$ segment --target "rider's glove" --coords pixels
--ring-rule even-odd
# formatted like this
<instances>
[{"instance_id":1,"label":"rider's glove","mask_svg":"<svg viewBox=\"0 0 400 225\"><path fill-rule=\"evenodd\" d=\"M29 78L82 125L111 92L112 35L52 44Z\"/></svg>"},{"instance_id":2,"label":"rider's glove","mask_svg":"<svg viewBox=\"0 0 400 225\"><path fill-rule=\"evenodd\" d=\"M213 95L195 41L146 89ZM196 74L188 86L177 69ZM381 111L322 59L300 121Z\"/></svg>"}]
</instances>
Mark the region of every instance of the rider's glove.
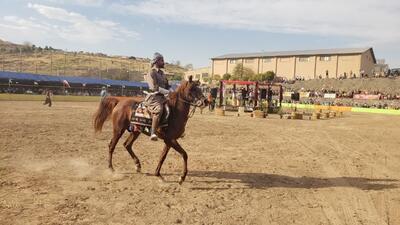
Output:
<instances>
[{"instance_id":1,"label":"rider's glove","mask_svg":"<svg viewBox=\"0 0 400 225\"><path fill-rule=\"evenodd\" d=\"M159 93L166 95L168 95L170 91L161 87L159 87Z\"/></svg>"}]
</instances>

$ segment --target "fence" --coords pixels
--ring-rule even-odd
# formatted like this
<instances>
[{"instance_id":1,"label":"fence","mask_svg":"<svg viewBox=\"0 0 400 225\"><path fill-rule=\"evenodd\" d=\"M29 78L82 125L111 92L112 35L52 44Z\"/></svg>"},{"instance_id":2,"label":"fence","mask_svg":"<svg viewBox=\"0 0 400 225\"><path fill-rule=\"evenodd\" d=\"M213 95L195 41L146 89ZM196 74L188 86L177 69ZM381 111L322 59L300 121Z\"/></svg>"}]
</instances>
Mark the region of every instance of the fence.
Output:
<instances>
[{"instance_id":1,"label":"fence","mask_svg":"<svg viewBox=\"0 0 400 225\"><path fill-rule=\"evenodd\" d=\"M29 94L34 95L43 94L47 90L51 90L54 95L64 95L87 96L99 96L102 89L102 86L79 86L81 87L74 86L68 87L57 85L39 85L17 84L0 84L0 93L19 94ZM111 86L107 88L107 93L114 96L132 96L143 95L142 89L137 87L115 87Z\"/></svg>"}]
</instances>

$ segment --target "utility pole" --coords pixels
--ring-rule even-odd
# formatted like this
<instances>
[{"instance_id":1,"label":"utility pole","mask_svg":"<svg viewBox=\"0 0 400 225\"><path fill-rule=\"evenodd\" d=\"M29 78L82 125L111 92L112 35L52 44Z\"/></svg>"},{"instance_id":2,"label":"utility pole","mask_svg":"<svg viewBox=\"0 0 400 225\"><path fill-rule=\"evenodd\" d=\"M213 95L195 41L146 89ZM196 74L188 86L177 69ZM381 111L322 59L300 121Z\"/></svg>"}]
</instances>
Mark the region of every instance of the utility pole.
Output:
<instances>
[{"instance_id":1,"label":"utility pole","mask_svg":"<svg viewBox=\"0 0 400 225\"><path fill-rule=\"evenodd\" d=\"M3 73L5 70L4 66L5 62L5 59L4 58L6 57L2 57L1 61L2 63L2 69Z\"/></svg>"},{"instance_id":2,"label":"utility pole","mask_svg":"<svg viewBox=\"0 0 400 225\"><path fill-rule=\"evenodd\" d=\"M19 71L20 72L22 72L22 50L20 47L19 50L20 55L18 56L20 56Z\"/></svg>"},{"instance_id":3,"label":"utility pole","mask_svg":"<svg viewBox=\"0 0 400 225\"><path fill-rule=\"evenodd\" d=\"M120 62L120 72L119 79L121 79L123 71L123 64L124 63Z\"/></svg>"},{"instance_id":4,"label":"utility pole","mask_svg":"<svg viewBox=\"0 0 400 225\"><path fill-rule=\"evenodd\" d=\"M131 68L131 62L129 59L128 70L128 80L131 80L130 74Z\"/></svg>"},{"instance_id":5,"label":"utility pole","mask_svg":"<svg viewBox=\"0 0 400 225\"><path fill-rule=\"evenodd\" d=\"M37 63L37 52L35 48L34 52L35 56L35 74L39 73L38 72Z\"/></svg>"},{"instance_id":6,"label":"utility pole","mask_svg":"<svg viewBox=\"0 0 400 225\"><path fill-rule=\"evenodd\" d=\"M101 67L102 65L101 60L100 58L99 65L99 71L98 69L99 73L99 77L101 80Z\"/></svg>"},{"instance_id":7,"label":"utility pole","mask_svg":"<svg viewBox=\"0 0 400 225\"><path fill-rule=\"evenodd\" d=\"M66 59L67 53L65 50L64 55L64 72L63 73L65 77L66 74L66 63L67 57Z\"/></svg>"},{"instance_id":8,"label":"utility pole","mask_svg":"<svg viewBox=\"0 0 400 225\"><path fill-rule=\"evenodd\" d=\"M52 50L50 50L50 74L53 75L53 63Z\"/></svg>"}]
</instances>

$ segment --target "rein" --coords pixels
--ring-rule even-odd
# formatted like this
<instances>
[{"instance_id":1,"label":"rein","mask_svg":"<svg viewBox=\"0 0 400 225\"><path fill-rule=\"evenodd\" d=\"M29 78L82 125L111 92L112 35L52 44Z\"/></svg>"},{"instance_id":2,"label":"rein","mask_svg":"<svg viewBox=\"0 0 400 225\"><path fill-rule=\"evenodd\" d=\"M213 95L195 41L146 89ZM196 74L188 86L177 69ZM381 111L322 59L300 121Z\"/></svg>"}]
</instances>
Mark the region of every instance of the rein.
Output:
<instances>
[{"instance_id":1,"label":"rein","mask_svg":"<svg viewBox=\"0 0 400 225\"><path fill-rule=\"evenodd\" d=\"M177 97L179 101L183 102L192 106L194 106L190 112L189 111L188 118L191 118L194 114L197 107L197 105L180 97L179 93L178 96L179 97Z\"/></svg>"}]
</instances>

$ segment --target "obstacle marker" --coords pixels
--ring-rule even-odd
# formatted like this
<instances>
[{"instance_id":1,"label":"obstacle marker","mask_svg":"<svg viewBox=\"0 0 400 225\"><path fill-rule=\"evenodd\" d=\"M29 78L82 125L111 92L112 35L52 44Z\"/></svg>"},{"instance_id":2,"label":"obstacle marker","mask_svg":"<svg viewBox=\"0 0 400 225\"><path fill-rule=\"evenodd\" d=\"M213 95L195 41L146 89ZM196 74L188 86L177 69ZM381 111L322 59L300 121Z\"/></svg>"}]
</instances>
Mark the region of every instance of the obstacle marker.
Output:
<instances>
[{"instance_id":1,"label":"obstacle marker","mask_svg":"<svg viewBox=\"0 0 400 225\"><path fill-rule=\"evenodd\" d=\"M225 116L225 110L222 108L216 108L215 111L215 115L220 116Z\"/></svg>"},{"instance_id":2,"label":"obstacle marker","mask_svg":"<svg viewBox=\"0 0 400 225\"><path fill-rule=\"evenodd\" d=\"M237 116L240 116L245 114L245 110L244 112L245 108L243 107L238 107L238 111Z\"/></svg>"},{"instance_id":3,"label":"obstacle marker","mask_svg":"<svg viewBox=\"0 0 400 225\"><path fill-rule=\"evenodd\" d=\"M252 117L257 118L266 118L267 114L266 112L259 110L254 110L252 114Z\"/></svg>"},{"instance_id":4,"label":"obstacle marker","mask_svg":"<svg viewBox=\"0 0 400 225\"><path fill-rule=\"evenodd\" d=\"M303 118L303 113L299 112L292 112L291 115L291 119L297 119L302 120Z\"/></svg>"},{"instance_id":5,"label":"obstacle marker","mask_svg":"<svg viewBox=\"0 0 400 225\"><path fill-rule=\"evenodd\" d=\"M317 112L313 112L312 117L312 119L316 120L320 119L321 115L321 113Z\"/></svg>"}]
</instances>

